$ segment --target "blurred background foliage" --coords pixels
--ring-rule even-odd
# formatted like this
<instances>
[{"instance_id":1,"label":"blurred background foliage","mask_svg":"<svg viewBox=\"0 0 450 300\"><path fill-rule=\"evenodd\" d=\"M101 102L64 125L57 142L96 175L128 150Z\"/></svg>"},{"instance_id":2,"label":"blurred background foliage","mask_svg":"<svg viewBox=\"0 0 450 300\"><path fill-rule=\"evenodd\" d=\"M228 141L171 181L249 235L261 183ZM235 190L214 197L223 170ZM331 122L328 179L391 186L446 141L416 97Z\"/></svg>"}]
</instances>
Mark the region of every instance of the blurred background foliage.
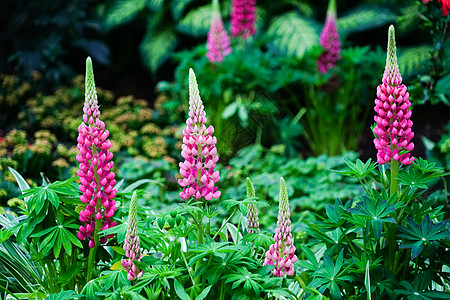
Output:
<instances>
[{"instance_id":1,"label":"blurred background foliage","mask_svg":"<svg viewBox=\"0 0 450 300\"><path fill-rule=\"evenodd\" d=\"M243 178L250 175L260 194L271 203L277 194L269 188L281 176L286 178L293 206L301 218L303 210L320 211L337 196L344 200L353 198L358 192L356 184L329 171L343 163L343 157L367 159L374 156L371 131L373 100L384 69L387 28L390 23L396 26L400 70L411 94L417 156L429 157L448 169L450 148L449 143L450 51L448 20L438 2L370 0L359 1L337 0L338 29L342 47L342 58L337 67L323 75L317 71L316 61L323 50L318 44L326 13L328 1L257 0L256 35L245 41L240 38L232 39L233 52L220 64L211 64L206 57L206 35L210 26L211 3L206 0L75 0L66 2L43 0L3 0L0 7L0 206L8 207L7 201L19 194L6 167L12 166L33 184L46 176L53 180L66 178L74 174L76 145L75 140L84 98L83 73L85 56L92 56L103 118L110 132L118 177L130 183L146 177L156 180L161 184L146 186L148 202L157 207L170 206L178 201L179 187L176 182L182 131L187 112L187 69L194 68L209 122L215 126L221 157L223 197L239 197L244 194ZM231 1L219 1L225 26L229 28Z\"/></svg>"}]
</instances>

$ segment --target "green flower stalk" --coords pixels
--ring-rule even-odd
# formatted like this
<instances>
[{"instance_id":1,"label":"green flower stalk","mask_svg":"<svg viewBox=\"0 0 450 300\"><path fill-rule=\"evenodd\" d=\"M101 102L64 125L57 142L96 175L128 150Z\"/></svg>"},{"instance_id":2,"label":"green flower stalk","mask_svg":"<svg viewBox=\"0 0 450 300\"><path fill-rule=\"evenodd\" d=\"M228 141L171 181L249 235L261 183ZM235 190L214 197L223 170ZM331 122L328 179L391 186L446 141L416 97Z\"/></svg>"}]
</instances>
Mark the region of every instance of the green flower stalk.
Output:
<instances>
[{"instance_id":1,"label":"green flower stalk","mask_svg":"<svg viewBox=\"0 0 450 300\"><path fill-rule=\"evenodd\" d=\"M256 204L247 204L247 232L250 233L255 233L260 231L259 226L258 210L257 209ZM253 185L250 179L247 177L246 181L247 187L247 198L254 197L255 197L255 190Z\"/></svg>"},{"instance_id":2,"label":"green flower stalk","mask_svg":"<svg viewBox=\"0 0 450 300\"><path fill-rule=\"evenodd\" d=\"M139 239L137 227L137 193L133 191L130 207L128 221L128 226L125 241L123 248L125 251L125 255L128 259L122 259L121 263L127 272L127 278L129 281L133 281L142 276L143 271L139 269L134 262L141 260L143 256L140 249L139 243Z\"/></svg>"}]
</instances>

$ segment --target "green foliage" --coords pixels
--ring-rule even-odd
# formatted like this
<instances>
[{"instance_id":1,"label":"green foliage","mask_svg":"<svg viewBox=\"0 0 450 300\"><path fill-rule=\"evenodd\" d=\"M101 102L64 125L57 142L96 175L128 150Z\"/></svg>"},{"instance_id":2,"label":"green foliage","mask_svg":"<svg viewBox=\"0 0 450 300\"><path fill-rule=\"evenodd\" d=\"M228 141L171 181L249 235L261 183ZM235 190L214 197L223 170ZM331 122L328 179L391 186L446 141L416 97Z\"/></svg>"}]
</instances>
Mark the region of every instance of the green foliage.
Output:
<instances>
[{"instance_id":1,"label":"green foliage","mask_svg":"<svg viewBox=\"0 0 450 300\"><path fill-rule=\"evenodd\" d=\"M15 1L5 1L2 9L5 14L12 17L8 19L8 26L2 26L2 35L11 42L6 43L0 52L4 60L1 69L2 73L13 73L21 79L30 80L36 77L42 77L39 88L44 88L49 91L53 91L61 84L67 84L75 74L76 67L80 52L83 56L90 55L95 61L108 66L110 50L106 44L100 31L100 23L93 8L100 1L94 0L87 1L73 1L69 3L58 2L51 5L45 1L29 1L22 3Z\"/></svg>"},{"instance_id":2,"label":"green foliage","mask_svg":"<svg viewBox=\"0 0 450 300\"><path fill-rule=\"evenodd\" d=\"M337 23L337 27L340 34L344 37L351 33L369 30L374 28L379 27L394 21L395 19L395 15L389 8L380 6L364 4L353 8L348 11L338 15Z\"/></svg>"},{"instance_id":3,"label":"green foliage","mask_svg":"<svg viewBox=\"0 0 450 300\"><path fill-rule=\"evenodd\" d=\"M318 43L320 31L320 27L317 22L305 18L294 12L289 12L274 19L268 29L266 34L270 37L270 41L269 45L273 51L286 55L302 58L305 52Z\"/></svg>"},{"instance_id":4,"label":"green foliage","mask_svg":"<svg viewBox=\"0 0 450 300\"><path fill-rule=\"evenodd\" d=\"M203 37L207 35L210 25L211 15L212 11L212 5L208 5L202 6L195 10L191 11L182 19L180 21L177 25L177 29L185 33L191 34L196 37Z\"/></svg>"},{"instance_id":5,"label":"green foliage","mask_svg":"<svg viewBox=\"0 0 450 300\"><path fill-rule=\"evenodd\" d=\"M171 53L175 48L177 44L176 37L174 33L171 29L167 29L157 32L148 32L144 37L140 46L141 55L146 66L148 68L155 73L157 69L161 66L163 62L167 60Z\"/></svg>"},{"instance_id":6,"label":"green foliage","mask_svg":"<svg viewBox=\"0 0 450 300\"><path fill-rule=\"evenodd\" d=\"M134 0L128 1L124 0L120 0L115 2L107 11L104 18L104 24L107 29L111 29L120 25L128 22L132 20L145 6L147 1L145 0Z\"/></svg>"},{"instance_id":7,"label":"green foliage","mask_svg":"<svg viewBox=\"0 0 450 300\"><path fill-rule=\"evenodd\" d=\"M345 204L338 198L333 205L326 204L326 216L308 224L307 232L312 237L307 246L299 246L305 258L297 263L305 269L299 275L305 283L303 290L305 297L311 296L317 291L335 299L347 299L353 297L365 298L369 292L372 298L395 298L400 295L417 295L421 297L440 298L447 294L437 291L448 290L449 282L446 278L448 260L441 258L448 253L447 245L450 234L447 224L449 220L443 220L444 215L440 213L442 206L435 206L436 200L427 198L425 191L435 184L435 180L424 180L419 184L410 181L419 178L435 179L444 175L443 171L433 163L420 158L410 167L399 170L398 191L389 194L390 178L384 167L370 161L353 163L347 159L348 170L336 171L341 174L357 178L363 186L366 195L354 201L349 201Z\"/></svg>"}]
</instances>

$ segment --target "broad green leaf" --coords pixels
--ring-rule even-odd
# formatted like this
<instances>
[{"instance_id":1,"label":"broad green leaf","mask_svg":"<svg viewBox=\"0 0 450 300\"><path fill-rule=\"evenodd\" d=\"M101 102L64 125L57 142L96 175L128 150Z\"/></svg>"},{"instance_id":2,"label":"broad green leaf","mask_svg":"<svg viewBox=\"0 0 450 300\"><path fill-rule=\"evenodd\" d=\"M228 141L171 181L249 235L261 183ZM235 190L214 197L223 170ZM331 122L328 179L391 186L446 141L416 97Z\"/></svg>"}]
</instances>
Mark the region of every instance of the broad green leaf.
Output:
<instances>
[{"instance_id":1,"label":"broad green leaf","mask_svg":"<svg viewBox=\"0 0 450 300\"><path fill-rule=\"evenodd\" d=\"M343 16L338 18L337 23L337 27L340 34L345 35L356 32L364 31L381 26L394 21L396 19L396 15L388 8L374 5L361 5L344 14Z\"/></svg>"},{"instance_id":2,"label":"broad green leaf","mask_svg":"<svg viewBox=\"0 0 450 300\"><path fill-rule=\"evenodd\" d=\"M112 249L116 252L121 255L125 255L125 251L122 247L116 246L112 246Z\"/></svg>"},{"instance_id":3,"label":"broad green leaf","mask_svg":"<svg viewBox=\"0 0 450 300\"><path fill-rule=\"evenodd\" d=\"M110 270L115 271L123 269L123 267L121 261L122 260L120 260L116 262L111 266Z\"/></svg>"},{"instance_id":4,"label":"broad green leaf","mask_svg":"<svg viewBox=\"0 0 450 300\"><path fill-rule=\"evenodd\" d=\"M164 3L164 0L147 0L146 3L148 8L154 11L156 11L161 10Z\"/></svg>"},{"instance_id":5,"label":"broad green leaf","mask_svg":"<svg viewBox=\"0 0 450 300\"><path fill-rule=\"evenodd\" d=\"M116 0L112 7L108 10L105 16L104 23L107 29L109 30L115 27L123 24L133 19L137 14L139 12L145 7L146 0Z\"/></svg>"},{"instance_id":6,"label":"broad green leaf","mask_svg":"<svg viewBox=\"0 0 450 300\"><path fill-rule=\"evenodd\" d=\"M68 255L71 256L72 254L72 245L69 238L69 235L71 235L70 231L66 230L68 229L64 229L62 230L61 231L62 239L62 243L65 250Z\"/></svg>"},{"instance_id":7,"label":"broad green leaf","mask_svg":"<svg viewBox=\"0 0 450 300\"><path fill-rule=\"evenodd\" d=\"M431 58L431 51L433 50L431 46L426 45L417 46L408 48L400 48L398 51L398 63L401 74L405 77L411 76L423 70L424 65L423 62Z\"/></svg>"},{"instance_id":8,"label":"broad green leaf","mask_svg":"<svg viewBox=\"0 0 450 300\"><path fill-rule=\"evenodd\" d=\"M84 286L81 292L81 294L85 295L86 297L86 299L95 300L100 299L96 294L100 289L100 287L98 283L94 280L91 280Z\"/></svg>"},{"instance_id":9,"label":"broad green leaf","mask_svg":"<svg viewBox=\"0 0 450 300\"><path fill-rule=\"evenodd\" d=\"M205 298L209 293L212 287L212 285L207 286L209 287L204 288L202 292L194 299L197 300L201 300L205 299Z\"/></svg>"},{"instance_id":10,"label":"broad green leaf","mask_svg":"<svg viewBox=\"0 0 450 300\"><path fill-rule=\"evenodd\" d=\"M450 95L450 88L449 90L450 84L450 74L447 75L437 81L435 88L436 92L448 95Z\"/></svg>"},{"instance_id":11,"label":"broad green leaf","mask_svg":"<svg viewBox=\"0 0 450 300\"><path fill-rule=\"evenodd\" d=\"M183 13L185 9L193 0L172 0L171 2L170 0L172 16L176 20L178 20L181 16Z\"/></svg>"},{"instance_id":12,"label":"broad green leaf","mask_svg":"<svg viewBox=\"0 0 450 300\"><path fill-rule=\"evenodd\" d=\"M196 37L206 36L208 32L210 26L210 22L211 18L212 8L210 4L203 6L199 7L189 12L185 17L181 19L177 26L177 29L184 33L192 35Z\"/></svg>"},{"instance_id":13,"label":"broad green leaf","mask_svg":"<svg viewBox=\"0 0 450 300\"><path fill-rule=\"evenodd\" d=\"M305 18L294 12L289 12L275 18L270 25L266 33L268 37L270 37L269 47L272 51L299 58L303 57L304 53L315 45L317 45L319 41L320 26L315 21Z\"/></svg>"},{"instance_id":14,"label":"broad green leaf","mask_svg":"<svg viewBox=\"0 0 450 300\"><path fill-rule=\"evenodd\" d=\"M68 290L64 291L60 291L62 292L52 294L45 298L45 300L68 300L75 299L79 296L81 296L80 294L76 294L76 292L72 290Z\"/></svg>"},{"instance_id":15,"label":"broad green leaf","mask_svg":"<svg viewBox=\"0 0 450 300\"><path fill-rule=\"evenodd\" d=\"M62 247L63 237L62 231L60 228L57 233L57 235L54 246L53 247L53 251L55 259L58 258Z\"/></svg>"},{"instance_id":16,"label":"broad green leaf","mask_svg":"<svg viewBox=\"0 0 450 300\"><path fill-rule=\"evenodd\" d=\"M231 103L223 110L222 114L222 118L224 119L227 119L234 115L236 112L238 108L238 104L237 101L235 101Z\"/></svg>"},{"instance_id":17,"label":"broad green leaf","mask_svg":"<svg viewBox=\"0 0 450 300\"><path fill-rule=\"evenodd\" d=\"M16 180L18 184L20 189L22 192L26 190L30 189L30 187L24 178L14 169L10 167L8 167L9 171L12 173ZM25 202L27 202L29 198L30 197L24 197Z\"/></svg>"},{"instance_id":18,"label":"broad green leaf","mask_svg":"<svg viewBox=\"0 0 450 300\"><path fill-rule=\"evenodd\" d=\"M142 58L146 66L154 73L155 73L158 68L171 54L175 47L177 43L176 37L174 33L171 29L166 29L158 32L154 32L149 29L140 45L140 50Z\"/></svg>"},{"instance_id":19,"label":"broad green leaf","mask_svg":"<svg viewBox=\"0 0 450 300\"><path fill-rule=\"evenodd\" d=\"M182 299L180 300L190 300L190 298L181 284L177 279L174 279L174 286L176 294Z\"/></svg>"},{"instance_id":20,"label":"broad green leaf","mask_svg":"<svg viewBox=\"0 0 450 300\"><path fill-rule=\"evenodd\" d=\"M37 199L35 208L36 214L39 214L41 211L44 205L47 198L47 191L46 189L42 189L37 195Z\"/></svg>"},{"instance_id":21,"label":"broad green leaf","mask_svg":"<svg viewBox=\"0 0 450 300\"><path fill-rule=\"evenodd\" d=\"M49 189L47 189L47 196L50 201L57 210L59 207L59 196L53 190Z\"/></svg>"}]
</instances>

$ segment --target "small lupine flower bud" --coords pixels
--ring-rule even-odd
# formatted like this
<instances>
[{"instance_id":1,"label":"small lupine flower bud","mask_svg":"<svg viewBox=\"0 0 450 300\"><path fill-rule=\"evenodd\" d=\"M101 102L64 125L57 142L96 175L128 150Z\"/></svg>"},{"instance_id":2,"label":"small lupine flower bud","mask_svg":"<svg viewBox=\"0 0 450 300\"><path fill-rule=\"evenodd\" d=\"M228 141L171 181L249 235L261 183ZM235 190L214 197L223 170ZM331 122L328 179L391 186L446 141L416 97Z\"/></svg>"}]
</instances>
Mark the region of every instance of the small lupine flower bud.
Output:
<instances>
[{"instance_id":1,"label":"small lupine flower bud","mask_svg":"<svg viewBox=\"0 0 450 300\"><path fill-rule=\"evenodd\" d=\"M213 171L218 160L217 151L215 145L216 137L212 137L213 129L211 125L208 130L205 125L206 121L204 107L199 94L197 83L194 72L191 68L189 71L189 92L190 98L189 102L190 108L189 116L186 122L187 126L183 132L184 136L183 138L182 155L186 161L179 163L180 170L180 174L183 178L178 180L179 185L184 188L180 195L181 199L188 199L192 197L199 199L204 198L208 200L219 198L221 194L217 187L213 185L218 182L220 178L218 171ZM205 143L209 138L214 142L210 144Z\"/></svg>"},{"instance_id":2,"label":"small lupine flower bud","mask_svg":"<svg viewBox=\"0 0 450 300\"><path fill-rule=\"evenodd\" d=\"M232 0L231 23L231 32L233 37L240 35L245 39L255 34L255 9L256 0Z\"/></svg>"},{"instance_id":3,"label":"small lupine flower bud","mask_svg":"<svg viewBox=\"0 0 450 300\"><path fill-rule=\"evenodd\" d=\"M341 59L341 52L339 35L337 30L336 9L336 0L329 0L329 4L327 12L326 21L320 36L320 44L324 49L317 62L319 71L324 74L330 69L336 65L337 61Z\"/></svg>"},{"instance_id":4,"label":"small lupine flower bud","mask_svg":"<svg viewBox=\"0 0 450 300\"><path fill-rule=\"evenodd\" d=\"M230 40L227 32L224 27L218 4L218 0L213 0L213 10L211 16L211 23L207 38L207 44L206 46L208 51L206 55L211 63L220 62L224 61L224 57L231 53L232 49L230 46Z\"/></svg>"},{"instance_id":5,"label":"small lupine flower bud","mask_svg":"<svg viewBox=\"0 0 450 300\"><path fill-rule=\"evenodd\" d=\"M76 235L81 241L89 237L95 229L95 222L104 222L111 224L110 218L112 217L115 210L112 205L106 206L101 205L102 201L97 200L106 197L110 199L114 198L116 192L113 188L113 182L109 179L114 177L114 173L109 170L113 167L112 154L108 150L111 144L107 138L109 133L105 128L104 123L99 119L100 113L98 104L91 59L87 57L86 64L85 101L83 111L83 121L78 129L79 134L77 139L79 152L77 156L77 160L80 164L77 174L80 178L81 184L78 189L82 192L80 199L81 203L87 204L85 210L81 211L79 219L84 223L86 223L86 227L80 227L80 233ZM96 244L92 238L89 242L89 247L93 248ZM104 244L107 238L103 238L99 241ZM108 238L112 237L108 234ZM85 233L82 228L85 228Z\"/></svg>"},{"instance_id":6,"label":"small lupine flower bud","mask_svg":"<svg viewBox=\"0 0 450 300\"><path fill-rule=\"evenodd\" d=\"M126 252L126 257L129 259L122 259L122 265L127 272L127 277L129 281L133 281L138 278L142 275L143 271L138 268L134 263L135 260L140 261L143 256L140 249L139 244L139 239L137 227L137 193L133 191L130 207L128 220L128 224L126 236L123 248Z\"/></svg>"},{"instance_id":7,"label":"small lupine flower bud","mask_svg":"<svg viewBox=\"0 0 450 300\"><path fill-rule=\"evenodd\" d=\"M274 238L275 242L271 245L266 253L266 257L264 261L263 265L274 265L275 267L272 272L273 276L283 277L284 275L291 276L294 274L294 264L297 260L297 256L295 254L295 247L293 244L293 240L291 232L291 226L288 195L286 185L284 179L280 178L279 211L277 225L277 229Z\"/></svg>"},{"instance_id":8,"label":"small lupine flower bud","mask_svg":"<svg viewBox=\"0 0 450 300\"><path fill-rule=\"evenodd\" d=\"M247 232L250 233L255 233L260 231L259 226L258 210L257 209L256 204L247 204ZM246 181L247 187L247 198L254 197L255 197L255 190L253 185L250 179L247 177Z\"/></svg>"},{"instance_id":9,"label":"small lupine flower bud","mask_svg":"<svg viewBox=\"0 0 450 300\"><path fill-rule=\"evenodd\" d=\"M375 147L378 151L377 156L377 162L380 164L388 163L392 160L399 161L401 164L408 165L413 163L414 159L409 152L414 149L414 145L410 140L415 136L411 129L413 123L410 119L412 113L410 109L411 105L407 88L402 82L402 78L399 71L397 60L395 40L395 31L392 24L389 29L388 47L386 65L381 84L377 87L377 97L374 109L377 114L374 118L376 124L372 132L376 135L374 142Z\"/></svg>"}]
</instances>

